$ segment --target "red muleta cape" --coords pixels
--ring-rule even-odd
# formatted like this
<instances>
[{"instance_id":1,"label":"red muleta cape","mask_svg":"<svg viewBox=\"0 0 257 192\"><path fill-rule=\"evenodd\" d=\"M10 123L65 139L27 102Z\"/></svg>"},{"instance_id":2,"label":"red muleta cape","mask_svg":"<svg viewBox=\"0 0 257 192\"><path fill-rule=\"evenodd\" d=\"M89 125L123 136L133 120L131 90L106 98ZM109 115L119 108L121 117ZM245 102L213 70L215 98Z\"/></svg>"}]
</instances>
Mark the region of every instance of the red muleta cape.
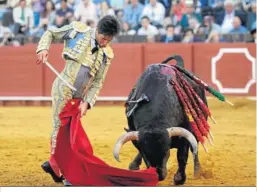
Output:
<instances>
[{"instance_id":1,"label":"red muleta cape","mask_svg":"<svg viewBox=\"0 0 257 192\"><path fill-rule=\"evenodd\" d=\"M57 144L54 155L51 158L51 162L55 164L67 180L74 186L156 186L158 183L158 177L155 168L151 167L149 169L133 171L112 167L99 158L94 155L92 146L82 126L80 119L80 112L78 108L81 100L77 99L72 99L66 105L60 115L62 125L59 130L57 138ZM56 173L57 167L53 167Z\"/></svg>"}]
</instances>

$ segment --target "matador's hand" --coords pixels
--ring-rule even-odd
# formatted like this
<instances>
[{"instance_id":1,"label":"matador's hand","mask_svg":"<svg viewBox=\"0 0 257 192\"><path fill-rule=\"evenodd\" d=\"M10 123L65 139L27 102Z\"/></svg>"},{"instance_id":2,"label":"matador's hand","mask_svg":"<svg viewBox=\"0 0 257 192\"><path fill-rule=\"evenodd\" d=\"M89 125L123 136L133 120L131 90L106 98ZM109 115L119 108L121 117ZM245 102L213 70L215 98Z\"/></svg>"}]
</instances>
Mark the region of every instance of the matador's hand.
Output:
<instances>
[{"instance_id":1,"label":"matador's hand","mask_svg":"<svg viewBox=\"0 0 257 192\"><path fill-rule=\"evenodd\" d=\"M38 65L46 62L48 58L48 50L44 50L40 51L37 55L37 61L36 62Z\"/></svg>"},{"instance_id":2,"label":"matador's hand","mask_svg":"<svg viewBox=\"0 0 257 192\"><path fill-rule=\"evenodd\" d=\"M88 103L86 102L84 102L80 104L79 108L81 113L81 118L82 116L83 118L84 114L85 116L88 108Z\"/></svg>"}]
</instances>

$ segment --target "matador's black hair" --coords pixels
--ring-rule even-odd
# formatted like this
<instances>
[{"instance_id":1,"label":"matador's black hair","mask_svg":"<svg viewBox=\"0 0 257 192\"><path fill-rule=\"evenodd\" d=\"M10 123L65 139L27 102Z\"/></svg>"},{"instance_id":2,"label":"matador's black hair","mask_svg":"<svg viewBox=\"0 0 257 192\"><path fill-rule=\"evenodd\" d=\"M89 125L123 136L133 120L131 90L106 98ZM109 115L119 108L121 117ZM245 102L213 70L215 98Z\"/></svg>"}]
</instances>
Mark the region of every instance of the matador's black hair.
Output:
<instances>
[{"instance_id":1,"label":"matador's black hair","mask_svg":"<svg viewBox=\"0 0 257 192\"><path fill-rule=\"evenodd\" d=\"M118 34L120 30L120 26L118 21L114 16L108 15L106 16L105 16L98 21L97 28L99 33L105 35L110 36L114 36Z\"/></svg>"}]
</instances>

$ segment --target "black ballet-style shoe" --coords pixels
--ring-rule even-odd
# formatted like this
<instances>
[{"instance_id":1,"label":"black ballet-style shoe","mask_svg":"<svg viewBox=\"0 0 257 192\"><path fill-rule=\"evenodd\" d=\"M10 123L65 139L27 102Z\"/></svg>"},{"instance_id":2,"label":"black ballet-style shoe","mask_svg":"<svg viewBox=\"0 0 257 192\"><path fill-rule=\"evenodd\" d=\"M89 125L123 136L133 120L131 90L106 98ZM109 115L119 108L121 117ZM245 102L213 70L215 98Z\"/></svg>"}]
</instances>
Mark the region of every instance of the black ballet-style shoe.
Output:
<instances>
[{"instance_id":1,"label":"black ballet-style shoe","mask_svg":"<svg viewBox=\"0 0 257 192\"><path fill-rule=\"evenodd\" d=\"M41 165L42 168L45 172L50 174L55 182L58 183L62 182L64 178L62 177L63 176L59 177L56 175L51 167L49 162L47 161Z\"/></svg>"}]
</instances>

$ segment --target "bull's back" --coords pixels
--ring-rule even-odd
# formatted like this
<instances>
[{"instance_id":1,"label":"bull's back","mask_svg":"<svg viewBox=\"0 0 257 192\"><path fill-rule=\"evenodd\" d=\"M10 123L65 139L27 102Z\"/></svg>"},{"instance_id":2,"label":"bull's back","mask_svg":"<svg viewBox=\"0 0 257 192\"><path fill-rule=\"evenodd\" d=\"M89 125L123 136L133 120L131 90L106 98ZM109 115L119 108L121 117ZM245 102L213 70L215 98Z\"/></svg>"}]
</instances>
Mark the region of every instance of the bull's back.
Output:
<instances>
[{"instance_id":1,"label":"bull's back","mask_svg":"<svg viewBox=\"0 0 257 192\"><path fill-rule=\"evenodd\" d=\"M140 98L143 93L149 98L150 102L146 103L142 103L133 113L131 118L136 129L144 127L149 129L160 128L165 128L175 126L179 126L183 123L185 116L182 108L176 93L173 87L169 83L170 78L174 76L161 73L161 66L157 65L152 65L146 69L138 81L133 94L129 99L132 100L136 100ZM128 110L132 108L135 105L129 105Z\"/></svg>"}]
</instances>

